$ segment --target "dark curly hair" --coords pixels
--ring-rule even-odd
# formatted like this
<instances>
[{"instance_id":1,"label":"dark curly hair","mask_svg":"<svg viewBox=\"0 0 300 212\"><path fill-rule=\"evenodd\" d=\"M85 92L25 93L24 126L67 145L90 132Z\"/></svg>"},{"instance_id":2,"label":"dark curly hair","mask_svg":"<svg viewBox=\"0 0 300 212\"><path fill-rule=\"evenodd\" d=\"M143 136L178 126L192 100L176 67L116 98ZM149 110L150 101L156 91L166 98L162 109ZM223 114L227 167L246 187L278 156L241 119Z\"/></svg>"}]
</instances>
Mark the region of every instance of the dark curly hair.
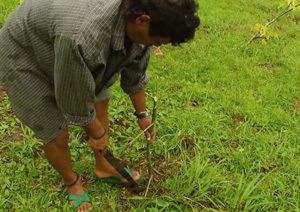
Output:
<instances>
[{"instance_id":1,"label":"dark curly hair","mask_svg":"<svg viewBox=\"0 0 300 212\"><path fill-rule=\"evenodd\" d=\"M126 22L127 21L133 21L138 17L143 14L147 14L151 17L149 33L150 36L170 37L172 45L178 45L181 43L186 42L194 37L196 28L200 25L200 20L196 14L197 10L197 5L194 0L123 0L124 12Z\"/></svg>"}]
</instances>

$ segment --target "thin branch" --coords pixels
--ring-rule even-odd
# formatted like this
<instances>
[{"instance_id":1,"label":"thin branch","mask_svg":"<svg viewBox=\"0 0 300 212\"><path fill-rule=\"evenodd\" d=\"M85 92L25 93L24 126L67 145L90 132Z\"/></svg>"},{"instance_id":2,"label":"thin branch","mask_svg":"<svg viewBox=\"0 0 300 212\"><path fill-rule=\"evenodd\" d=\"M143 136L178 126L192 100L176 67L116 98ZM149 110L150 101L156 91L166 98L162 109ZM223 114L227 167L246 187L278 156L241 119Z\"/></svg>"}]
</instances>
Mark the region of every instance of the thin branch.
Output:
<instances>
[{"instance_id":1,"label":"thin branch","mask_svg":"<svg viewBox=\"0 0 300 212\"><path fill-rule=\"evenodd\" d=\"M183 198L195 204L200 206L201 207L205 209L206 209L208 208L199 202L192 199L188 197L185 197Z\"/></svg>"},{"instance_id":2,"label":"thin branch","mask_svg":"<svg viewBox=\"0 0 300 212\"><path fill-rule=\"evenodd\" d=\"M151 182L153 178L153 175L151 175L150 179L149 179L147 187L145 192L144 197L148 197L147 196L150 186Z\"/></svg>"},{"instance_id":3,"label":"thin branch","mask_svg":"<svg viewBox=\"0 0 300 212\"><path fill-rule=\"evenodd\" d=\"M299 4L295 5L295 7L293 7L283 12L276 17L274 18L270 21L266 23L266 26L269 26L277 20L286 14L294 10L298 7L300 6L300 2Z\"/></svg>"},{"instance_id":4,"label":"thin branch","mask_svg":"<svg viewBox=\"0 0 300 212\"><path fill-rule=\"evenodd\" d=\"M133 139L130 141L128 145L130 146L142 135L151 128L154 124L153 122L151 125L150 125L139 134Z\"/></svg>"},{"instance_id":5,"label":"thin branch","mask_svg":"<svg viewBox=\"0 0 300 212\"><path fill-rule=\"evenodd\" d=\"M266 23L265 26L267 27L274 23L276 21L283 16L299 7L300 7L300 3L294 6L294 7L287 10L281 13L277 16L271 20ZM255 40L263 37L260 34L260 32L257 32L257 34L256 32L248 42L246 45L246 46L250 44Z\"/></svg>"},{"instance_id":6,"label":"thin branch","mask_svg":"<svg viewBox=\"0 0 300 212\"><path fill-rule=\"evenodd\" d=\"M159 171L153 167L154 168L152 168L154 172L161 176L165 175Z\"/></svg>"}]
</instances>

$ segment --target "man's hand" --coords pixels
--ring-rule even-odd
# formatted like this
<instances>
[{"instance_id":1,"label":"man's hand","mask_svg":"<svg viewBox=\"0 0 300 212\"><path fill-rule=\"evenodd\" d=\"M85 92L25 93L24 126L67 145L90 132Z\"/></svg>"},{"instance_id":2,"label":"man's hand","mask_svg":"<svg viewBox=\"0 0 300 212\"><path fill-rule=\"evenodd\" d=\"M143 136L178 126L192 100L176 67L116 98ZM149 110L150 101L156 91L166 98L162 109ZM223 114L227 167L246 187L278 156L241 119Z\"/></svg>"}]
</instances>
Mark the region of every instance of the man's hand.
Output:
<instances>
[{"instance_id":1,"label":"man's hand","mask_svg":"<svg viewBox=\"0 0 300 212\"><path fill-rule=\"evenodd\" d=\"M103 152L107 149L109 137L108 132L105 131L104 135L99 138L94 138L90 136L88 142L88 143L91 147L93 150Z\"/></svg>"},{"instance_id":2,"label":"man's hand","mask_svg":"<svg viewBox=\"0 0 300 212\"><path fill-rule=\"evenodd\" d=\"M150 143L154 143L156 135L156 129L157 128L153 127L153 130L150 134L150 130L149 128L152 124L152 120L150 116L148 116L144 118L138 120L138 123L140 127L143 131L145 131L145 133L144 133L146 138Z\"/></svg>"}]
</instances>

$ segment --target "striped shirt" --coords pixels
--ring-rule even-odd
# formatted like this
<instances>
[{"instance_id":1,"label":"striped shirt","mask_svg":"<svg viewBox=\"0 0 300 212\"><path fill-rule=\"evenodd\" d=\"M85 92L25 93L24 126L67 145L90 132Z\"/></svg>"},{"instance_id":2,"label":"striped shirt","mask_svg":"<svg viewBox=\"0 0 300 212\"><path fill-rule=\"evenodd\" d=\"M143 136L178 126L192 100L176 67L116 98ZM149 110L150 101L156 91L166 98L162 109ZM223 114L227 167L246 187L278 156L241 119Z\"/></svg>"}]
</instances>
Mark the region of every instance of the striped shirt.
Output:
<instances>
[{"instance_id":1,"label":"striped shirt","mask_svg":"<svg viewBox=\"0 0 300 212\"><path fill-rule=\"evenodd\" d=\"M15 107L22 118L27 111L20 106L21 102L25 105L37 105L38 96L54 96L56 104L68 122L77 125L84 125L90 122L95 116L94 102L97 95L112 85L120 75L121 88L130 95L142 90L149 79L145 73L149 58L149 48L140 44L134 43L129 49L125 49L125 23L122 8L122 0L25 0L9 18L0 32L0 79L6 87L10 88L8 94L14 102ZM36 125L38 119L27 124L31 126ZM23 85L24 89L11 88L16 87Z\"/></svg>"}]
</instances>

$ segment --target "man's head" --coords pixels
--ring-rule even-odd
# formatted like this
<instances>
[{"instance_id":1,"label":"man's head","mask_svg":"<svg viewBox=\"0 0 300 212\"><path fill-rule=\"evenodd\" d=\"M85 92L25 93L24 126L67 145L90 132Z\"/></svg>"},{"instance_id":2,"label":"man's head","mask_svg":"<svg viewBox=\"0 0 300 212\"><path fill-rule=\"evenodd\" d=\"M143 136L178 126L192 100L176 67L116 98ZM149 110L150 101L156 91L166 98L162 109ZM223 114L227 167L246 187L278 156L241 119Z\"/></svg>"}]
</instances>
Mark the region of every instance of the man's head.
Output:
<instances>
[{"instance_id":1,"label":"man's head","mask_svg":"<svg viewBox=\"0 0 300 212\"><path fill-rule=\"evenodd\" d=\"M194 0L124 0L124 6L127 35L132 41L150 46L154 45L158 46L162 44L172 43L174 45L178 45L181 43L186 42L194 37L195 31L199 25L200 21L196 14L197 6Z\"/></svg>"}]
</instances>

